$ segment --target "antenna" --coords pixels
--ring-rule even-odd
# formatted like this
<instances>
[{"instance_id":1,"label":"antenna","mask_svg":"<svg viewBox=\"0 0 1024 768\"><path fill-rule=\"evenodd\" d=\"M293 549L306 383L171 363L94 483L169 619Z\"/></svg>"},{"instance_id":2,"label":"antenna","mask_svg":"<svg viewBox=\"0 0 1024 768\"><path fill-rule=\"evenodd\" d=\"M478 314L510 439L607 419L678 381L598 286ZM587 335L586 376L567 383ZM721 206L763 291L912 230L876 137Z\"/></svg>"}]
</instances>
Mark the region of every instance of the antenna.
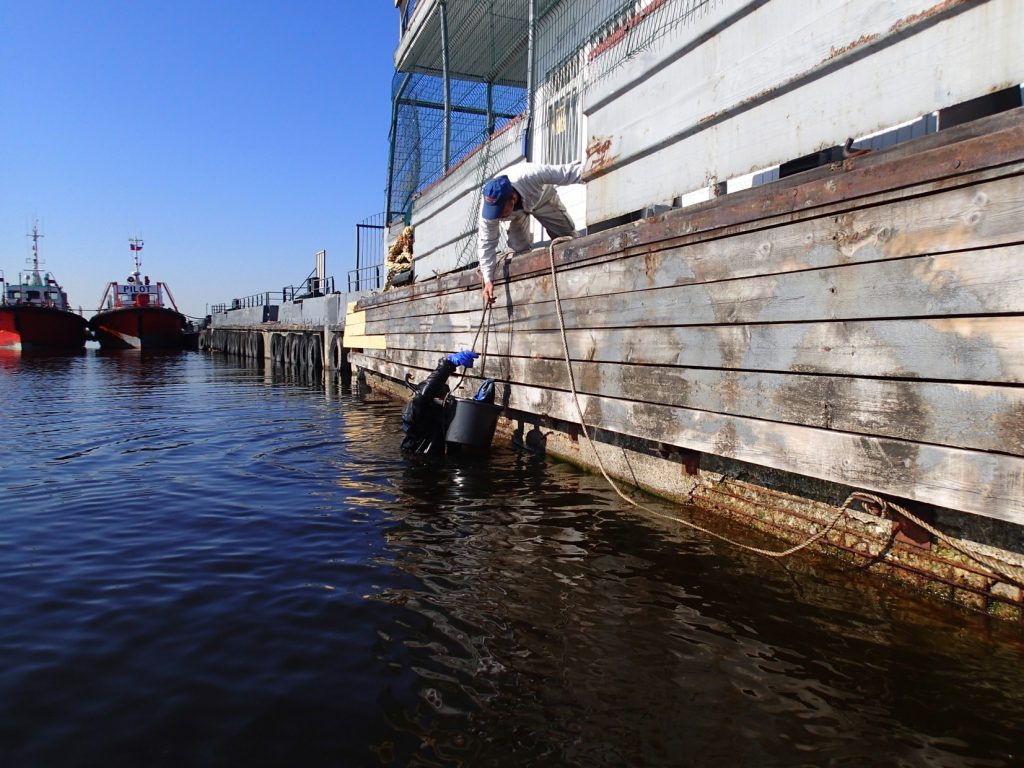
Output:
<instances>
[{"instance_id":1,"label":"antenna","mask_svg":"<svg viewBox=\"0 0 1024 768\"><path fill-rule=\"evenodd\" d=\"M27 235L28 237L32 238L32 261L33 271L39 271L38 239L44 236L38 232L38 220L33 225L32 232Z\"/></svg>"},{"instance_id":2,"label":"antenna","mask_svg":"<svg viewBox=\"0 0 1024 768\"><path fill-rule=\"evenodd\" d=\"M129 238L130 248L133 253L134 259L134 273L137 277L140 273L141 257L141 252L143 248L144 242L141 238L135 237L133 238Z\"/></svg>"}]
</instances>

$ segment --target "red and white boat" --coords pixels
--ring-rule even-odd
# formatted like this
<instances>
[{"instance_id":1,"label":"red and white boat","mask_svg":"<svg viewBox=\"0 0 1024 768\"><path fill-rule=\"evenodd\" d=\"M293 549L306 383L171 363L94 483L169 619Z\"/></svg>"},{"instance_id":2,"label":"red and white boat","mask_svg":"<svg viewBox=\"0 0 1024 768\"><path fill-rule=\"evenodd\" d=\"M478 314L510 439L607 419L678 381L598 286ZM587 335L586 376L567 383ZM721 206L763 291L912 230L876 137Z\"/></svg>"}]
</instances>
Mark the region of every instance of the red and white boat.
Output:
<instances>
[{"instance_id":1,"label":"red and white boat","mask_svg":"<svg viewBox=\"0 0 1024 768\"><path fill-rule=\"evenodd\" d=\"M134 260L134 270L124 282L112 282L108 284L97 312L89 321L89 326L102 349L173 349L182 347L187 323L185 316L178 311L172 295L166 284L161 282L151 283L148 276L143 276L140 270L143 241L133 237L129 241Z\"/></svg>"},{"instance_id":2,"label":"red and white boat","mask_svg":"<svg viewBox=\"0 0 1024 768\"><path fill-rule=\"evenodd\" d=\"M38 226L34 225L31 235L32 243L31 269L18 275L18 283L8 283L0 274L0 349L23 350L21 351L83 349L88 336L87 324L84 318L71 310L66 294L51 273L39 270Z\"/></svg>"}]
</instances>

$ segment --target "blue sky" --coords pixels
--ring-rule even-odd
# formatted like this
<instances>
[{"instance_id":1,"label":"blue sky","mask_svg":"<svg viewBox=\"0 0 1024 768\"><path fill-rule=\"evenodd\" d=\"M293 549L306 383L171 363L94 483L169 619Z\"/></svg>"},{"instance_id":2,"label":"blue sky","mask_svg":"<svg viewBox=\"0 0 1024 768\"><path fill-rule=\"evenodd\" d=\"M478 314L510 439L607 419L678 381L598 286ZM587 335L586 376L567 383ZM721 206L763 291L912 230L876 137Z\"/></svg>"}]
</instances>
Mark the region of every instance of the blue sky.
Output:
<instances>
[{"instance_id":1,"label":"blue sky","mask_svg":"<svg viewBox=\"0 0 1024 768\"><path fill-rule=\"evenodd\" d=\"M13 279L30 254L29 227L39 219L41 255L76 307L95 308L107 283L131 272L130 236L144 238L143 272L168 284L182 312L201 317L209 305L301 282L313 269L316 250L327 249L327 267L341 288L354 262L355 223L384 209L393 57L399 26L393 3L382 0L248 0L0 0L0 269Z\"/></svg>"}]
</instances>

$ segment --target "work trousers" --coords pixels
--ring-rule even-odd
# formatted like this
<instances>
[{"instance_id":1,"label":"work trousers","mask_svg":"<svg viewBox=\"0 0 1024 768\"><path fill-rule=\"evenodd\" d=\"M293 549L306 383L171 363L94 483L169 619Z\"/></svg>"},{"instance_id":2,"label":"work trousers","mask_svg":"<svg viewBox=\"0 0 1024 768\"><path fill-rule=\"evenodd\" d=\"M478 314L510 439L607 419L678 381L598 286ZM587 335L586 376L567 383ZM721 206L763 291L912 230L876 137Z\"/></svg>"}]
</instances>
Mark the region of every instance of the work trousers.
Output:
<instances>
[{"instance_id":1,"label":"work trousers","mask_svg":"<svg viewBox=\"0 0 1024 768\"><path fill-rule=\"evenodd\" d=\"M515 211L510 218L507 238L509 249L517 252L529 250L533 247L533 240L530 230L530 215L536 218L542 225L550 238L576 234L574 223L557 195L552 195L551 199L534 208L531 212Z\"/></svg>"}]
</instances>

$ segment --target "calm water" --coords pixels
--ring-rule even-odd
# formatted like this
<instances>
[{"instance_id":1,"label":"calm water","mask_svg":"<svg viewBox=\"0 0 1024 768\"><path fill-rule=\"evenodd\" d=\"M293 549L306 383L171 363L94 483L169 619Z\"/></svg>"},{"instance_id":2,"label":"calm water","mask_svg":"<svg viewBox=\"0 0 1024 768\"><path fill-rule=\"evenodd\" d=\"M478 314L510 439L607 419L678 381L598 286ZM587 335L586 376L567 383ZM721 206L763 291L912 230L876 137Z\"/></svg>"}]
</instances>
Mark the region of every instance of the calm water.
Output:
<instances>
[{"instance_id":1,"label":"calm water","mask_svg":"<svg viewBox=\"0 0 1024 768\"><path fill-rule=\"evenodd\" d=\"M73 357L0 358L0 490L0 766L1005 766L1024 765L1024 654L1019 631L809 560L781 565L746 555L626 509L600 479L505 448L495 450L488 461L424 461L400 456L400 408L285 375L195 353L168 356L108 355L91 350Z\"/></svg>"}]
</instances>

